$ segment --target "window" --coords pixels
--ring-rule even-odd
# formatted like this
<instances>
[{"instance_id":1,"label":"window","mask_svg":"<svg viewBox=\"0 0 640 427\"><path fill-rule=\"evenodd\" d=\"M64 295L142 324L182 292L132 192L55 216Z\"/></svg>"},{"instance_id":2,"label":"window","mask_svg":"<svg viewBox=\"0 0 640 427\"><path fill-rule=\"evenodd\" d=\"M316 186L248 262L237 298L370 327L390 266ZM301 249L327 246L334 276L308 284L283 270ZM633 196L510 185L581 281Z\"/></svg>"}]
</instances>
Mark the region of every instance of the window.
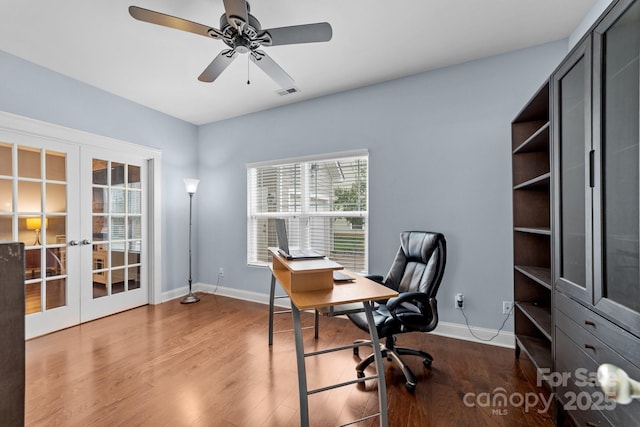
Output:
<instances>
[{"instance_id":1,"label":"window","mask_svg":"<svg viewBox=\"0 0 640 427\"><path fill-rule=\"evenodd\" d=\"M360 151L296 159L251 164L247 165L248 194L247 229L248 242L247 253L248 263L252 265L266 265L269 261L268 247L278 247L274 221L277 217L286 219L289 247L311 248L326 255L352 271L366 272L368 267L368 152Z\"/></svg>"}]
</instances>

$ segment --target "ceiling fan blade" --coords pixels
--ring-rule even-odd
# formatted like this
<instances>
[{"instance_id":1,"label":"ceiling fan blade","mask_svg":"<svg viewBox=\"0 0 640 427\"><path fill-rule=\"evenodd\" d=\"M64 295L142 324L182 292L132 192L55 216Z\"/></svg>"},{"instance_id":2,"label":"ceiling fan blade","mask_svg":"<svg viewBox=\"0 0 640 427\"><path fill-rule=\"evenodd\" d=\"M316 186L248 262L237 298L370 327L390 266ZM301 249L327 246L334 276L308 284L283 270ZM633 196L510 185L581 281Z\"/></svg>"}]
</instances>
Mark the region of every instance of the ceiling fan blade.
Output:
<instances>
[{"instance_id":1,"label":"ceiling fan blade","mask_svg":"<svg viewBox=\"0 0 640 427\"><path fill-rule=\"evenodd\" d=\"M239 32L241 33L244 26L248 21L248 6L246 0L224 0L224 6L227 18L228 23Z\"/></svg>"},{"instance_id":2,"label":"ceiling fan blade","mask_svg":"<svg viewBox=\"0 0 640 427\"><path fill-rule=\"evenodd\" d=\"M267 33L271 39L270 44L268 41L262 44L272 46L304 43L323 42L331 40L332 36L332 28L330 24L326 22L319 23L300 25L266 29L263 34Z\"/></svg>"},{"instance_id":3,"label":"ceiling fan blade","mask_svg":"<svg viewBox=\"0 0 640 427\"><path fill-rule=\"evenodd\" d=\"M218 39L222 38L220 31L211 27L193 22L169 15L142 8L134 6L129 6L129 12L132 17L138 20L163 26L189 32L207 37L212 37Z\"/></svg>"},{"instance_id":4,"label":"ceiling fan blade","mask_svg":"<svg viewBox=\"0 0 640 427\"><path fill-rule=\"evenodd\" d=\"M283 89L287 89L293 87L295 83L292 77L287 74L272 58L262 51L256 51L258 55L250 55L250 59L257 65L273 80Z\"/></svg>"},{"instance_id":5,"label":"ceiling fan blade","mask_svg":"<svg viewBox=\"0 0 640 427\"><path fill-rule=\"evenodd\" d=\"M238 54L235 50L222 50L214 59L201 74L198 78L199 81L206 82L212 82L228 67Z\"/></svg>"}]
</instances>

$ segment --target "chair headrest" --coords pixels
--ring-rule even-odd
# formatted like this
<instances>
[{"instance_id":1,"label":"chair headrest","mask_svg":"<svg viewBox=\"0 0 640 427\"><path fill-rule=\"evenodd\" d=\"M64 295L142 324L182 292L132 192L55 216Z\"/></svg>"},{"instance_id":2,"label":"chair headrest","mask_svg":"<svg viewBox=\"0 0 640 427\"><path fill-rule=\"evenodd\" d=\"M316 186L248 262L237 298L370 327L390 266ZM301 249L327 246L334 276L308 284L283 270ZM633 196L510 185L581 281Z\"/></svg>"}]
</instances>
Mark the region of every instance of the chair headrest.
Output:
<instances>
[{"instance_id":1,"label":"chair headrest","mask_svg":"<svg viewBox=\"0 0 640 427\"><path fill-rule=\"evenodd\" d=\"M444 241L444 235L436 232L412 231L403 231L400 236L401 246L407 260L427 264L433 253L440 246L442 241Z\"/></svg>"}]
</instances>

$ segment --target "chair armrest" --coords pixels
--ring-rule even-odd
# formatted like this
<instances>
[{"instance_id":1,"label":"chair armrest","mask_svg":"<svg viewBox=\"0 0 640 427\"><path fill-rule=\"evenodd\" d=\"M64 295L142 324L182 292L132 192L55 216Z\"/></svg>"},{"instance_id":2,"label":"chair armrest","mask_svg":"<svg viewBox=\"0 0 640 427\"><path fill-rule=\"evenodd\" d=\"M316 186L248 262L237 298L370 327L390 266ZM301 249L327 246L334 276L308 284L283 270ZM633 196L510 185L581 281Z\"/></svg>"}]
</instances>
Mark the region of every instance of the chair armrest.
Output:
<instances>
[{"instance_id":1,"label":"chair armrest","mask_svg":"<svg viewBox=\"0 0 640 427\"><path fill-rule=\"evenodd\" d=\"M437 301L435 298L429 298L426 294L419 292L407 292L401 294L397 297L389 299L386 306L393 318L400 322L409 329L424 332L432 331L436 327L438 322ZM416 315L397 315L397 309L401 306L408 310L412 311Z\"/></svg>"},{"instance_id":2,"label":"chair armrest","mask_svg":"<svg viewBox=\"0 0 640 427\"><path fill-rule=\"evenodd\" d=\"M383 284L384 278L382 275L366 275L365 277L370 280L374 281L378 283Z\"/></svg>"}]
</instances>

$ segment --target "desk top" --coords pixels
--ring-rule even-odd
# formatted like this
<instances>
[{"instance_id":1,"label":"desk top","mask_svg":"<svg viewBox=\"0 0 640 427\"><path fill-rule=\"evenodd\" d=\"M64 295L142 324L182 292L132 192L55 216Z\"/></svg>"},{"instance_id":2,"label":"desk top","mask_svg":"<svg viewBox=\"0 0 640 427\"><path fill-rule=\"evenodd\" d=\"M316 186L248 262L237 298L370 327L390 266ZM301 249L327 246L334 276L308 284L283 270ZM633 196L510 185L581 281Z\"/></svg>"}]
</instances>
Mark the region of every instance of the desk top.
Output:
<instances>
[{"instance_id":1,"label":"desk top","mask_svg":"<svg viewBox=\"0 0 640 427\"><path fill-rule=\"evenodd\" d=\"M287 271L274 269L272 265L270 265L273 274L299 310L305 309L325 307L358 302L378 300L386 299L398 296L397 292L378 283L348 271L346 273L352 275L356 280L352 282L334 282L334 286L330 289L325 289L300 292L291 292L291 278Z\"/></svg>"},{"instance_id":2,"label":"desk top","mask_svg":"<svg viewBox=\"0 0 640 427\"><path fill-rule=\"evenodd\" d=\"M321 271L336 270L343 269L343 266L333 261L326 258L293 259L289 260L280 254L278 248L269 247L268 249L272 256L278 260L284 267L293 273L317 272Z\"/></svg>"}]
</instances>

